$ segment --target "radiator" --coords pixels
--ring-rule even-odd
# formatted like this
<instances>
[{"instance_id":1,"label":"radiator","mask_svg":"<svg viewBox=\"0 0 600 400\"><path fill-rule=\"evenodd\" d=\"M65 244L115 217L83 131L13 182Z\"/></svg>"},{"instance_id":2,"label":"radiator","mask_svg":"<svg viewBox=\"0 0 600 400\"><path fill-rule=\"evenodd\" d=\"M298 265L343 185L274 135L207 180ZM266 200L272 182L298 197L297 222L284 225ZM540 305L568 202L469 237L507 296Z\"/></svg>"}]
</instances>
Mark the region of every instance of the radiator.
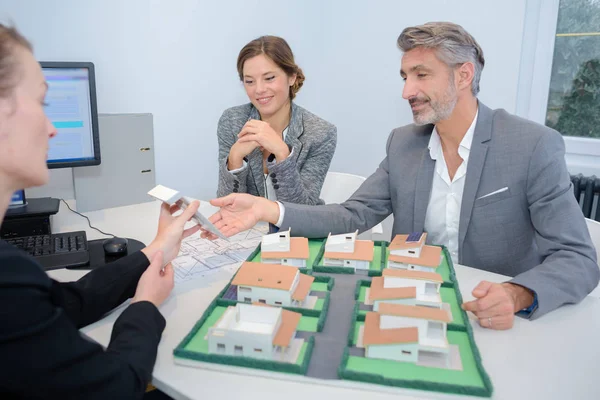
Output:
<instances>
[{"instance_id":1,"label":"radiator","mask_svg":"<svg viewBox=\"0 0 600 400\"><path fill-rule=\"evenodd\" d=\"M598 178L594 175L587 177L579 174L577 175L571 175L571 181L573 185L574 194L581 207L583 213L586 218L593 219L600 222L600 209L598 206L598 198L600 194L600 178Z\"/></svg>"}]
</instances>

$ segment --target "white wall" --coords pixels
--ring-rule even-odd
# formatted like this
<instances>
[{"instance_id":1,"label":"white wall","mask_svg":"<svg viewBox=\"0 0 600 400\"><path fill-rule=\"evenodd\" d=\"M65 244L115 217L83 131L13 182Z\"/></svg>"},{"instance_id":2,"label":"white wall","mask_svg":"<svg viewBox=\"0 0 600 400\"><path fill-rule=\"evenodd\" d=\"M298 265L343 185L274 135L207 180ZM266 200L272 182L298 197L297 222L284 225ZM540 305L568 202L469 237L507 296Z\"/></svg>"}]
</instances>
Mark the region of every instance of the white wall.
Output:
<instances>
[{"instance_id":1,"label":"white wall","mask_svg":"<svg viewBox=\"0 0 600 400\"><path fill-rule=\"evenodd\" d=\"M400 54L395 41L404 27L436 20L447 20L461 24L474 35L484 49L486 64L482 77L480 99L489 106L515 113L526 3L521 0L488 1L466 0L443 1L425 0L414 2L391 0L370 1L316 0L289 1L265 0L228 1L90 0L18 1L0 0L0 20L13 22L34 44L37 58L41 60L84 60L96 63L99 113L149 112L154 114L157 182L179 189L189 196L207 199L215 196L217 183L217 120L224 109L247 101L235 69L236 56L245 43L261 34L275 34L287 39L308 79L296 99L299 104L337 125L339 139L331 170L370 175L384 155L386 139L392 128L411 122L410 109L401 97L402 82L399 76Z\"/></svg>"}]
</instances>

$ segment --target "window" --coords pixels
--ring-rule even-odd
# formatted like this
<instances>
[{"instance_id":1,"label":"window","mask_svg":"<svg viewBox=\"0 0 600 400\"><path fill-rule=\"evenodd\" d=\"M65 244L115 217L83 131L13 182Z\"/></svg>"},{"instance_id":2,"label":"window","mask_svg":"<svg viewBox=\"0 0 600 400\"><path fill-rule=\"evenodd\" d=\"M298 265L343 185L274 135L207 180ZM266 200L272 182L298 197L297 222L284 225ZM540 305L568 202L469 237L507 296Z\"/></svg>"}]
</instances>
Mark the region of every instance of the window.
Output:
<instances>
[{"instance_id":1,"label":"window","mask_svg":"<svg viewBox=\"0 0 600 400\"><path fill-rule=\"evenodd\" d=\"M427 282L425 284L425 294L428 295L433 295L437 294L437 286L435 283Z\"/></svg>"},{"instance_id":2,"label":"window","mask_svg":"<svg viewBox=\"0 0 600 400\"><path fill-rule=\"evenodd\" d=\"M217 352L220 353L225 353L225 344L219 343L217 343Z\"/></svg>"},{"instance_id":3,"label":"window","mask_svg":"<svg viewBox=\"0 0 600 400\"><path fill-rule=\"evenodd\" d=\"M264 350L258 348L254 348L254 352L259 353L260 353Z\"/></svg>"},{"instance_id":4,"label":"window","mask_svg":"<svg viewBox=\"0 0 600 400\"><path fill-rule=\"evenodd\" d=\"M400 352L404 355L412 355L412 352L411 351L403 350Z\"/></svg>"},{"instance_id":5,"label":"window","mask_svg":"<svg viewBox=\"0 0 600 400\"><path fill-rule=\"evenodd\" d=\"M266 304L266 300L264 299L259 299L258 302L264 304Z\"/></svg>"},{"instance_id":6,"label":"window","mask_svg":"<svg viewBox=\"0 0 600 400\"><path fill-rule=\"evenodd\" d=\"M278 301L275 301L275 305L282 305L282 302Z\"/></svg>"},{"instance_id":7,"label":"window","mask_svg":"<svg viewBox=\"0 0 600 400\"><path fill-rule=\"evenodd\" d=\"M283 262L286 263L288 262L287 259L283 259Z\"/></svg>"},{"instance_id":8,"label":"window","mask_svg":"<svg viewBox=\"0 0 600 400\"><path fill-rule=\"evenodd\" d=\"M244 302L250 303L251 302L251 298L248 297L244 297Z\"/></svg>"},{"instance_id":9,"label":"window","mask_svg":"<svg viewBox=\"0 0 600 400\"><path fill-rule=\"evenodd\" d=\"M242 355L243 353L243 346L236 346L238 345L234 346L234 355Z\"/></svg>"},{"instance_id":10,"label":"window","mask_svg":"<svg viewBox=\"0 0 600 400\"><path fill-rule=\"evenodd\" d=\"M411 254L416 254L416 252L412 250L408 250L408 253Z\"/></svg>"},{"instance_id":11,"label":"window","mask_svg":"<svg viewBox=\"0 0 600 400\"><path fill-rule=\"evenodd\" d=\"M560 0L547 109L546 114L546 125L567 136L594 138L600 138L600 109L598 105L600 100L600 0Z\"/></svg>"},{"instance_id":12,"label":"window","mask_svg":"<svg viewBox=\"0 0 600 400\"><path fill-rule=\"evenodd\" d=\"M251 288L247 287L245 287L239 286L238 289L241 292L251 292L252 290Z\"/></svg>"}]
</instances>

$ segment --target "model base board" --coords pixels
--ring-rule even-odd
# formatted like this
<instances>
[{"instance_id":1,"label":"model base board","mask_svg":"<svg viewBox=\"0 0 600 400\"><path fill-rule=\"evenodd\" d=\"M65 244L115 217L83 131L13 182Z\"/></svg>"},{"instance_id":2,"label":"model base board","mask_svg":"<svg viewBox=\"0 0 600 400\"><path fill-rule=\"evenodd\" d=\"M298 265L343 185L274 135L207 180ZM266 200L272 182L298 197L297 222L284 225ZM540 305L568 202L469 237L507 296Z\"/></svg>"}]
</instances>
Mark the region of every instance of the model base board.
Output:
<instances>
[{"instance_id":1,"label":"model base board","mask_svg":"<svg viewBox=\"0 0 600 400\"><path fill-rule=\"evenodd\" d=\"M359 274L320 265L323 255L325 239L319 240L310 239L310 259L302 273L315 277L308 294L316 299L313 308L281 307L301 314L296 333L296 338L305 340L294 363L289 363L235 356L226 356L209 353L206 337L209 328L215 324L227 307L242 303L225 297L231 285L227 285L206 310L194 327L174 351L174 357L177 364L228 372L336 386L395 393L401 390L406 393L411 389L487 397L491 397L493 390L492 384L484 368L467 315L460 307L462 300L451 259L446 248L442 248L442 260L436 271L444 278L439 292L446 310L451 314L452 320L447 325L448 356L442 364L434 353L423 352L417 363L366 357L362 342L365 317L374 307L365 303L371 282L370 276L381 276L383 268L387 263L388 242L375 242L374 261L379 267L368 274ZM260 262L260 246L247 260Z\"/></svg>"}]
</instances>

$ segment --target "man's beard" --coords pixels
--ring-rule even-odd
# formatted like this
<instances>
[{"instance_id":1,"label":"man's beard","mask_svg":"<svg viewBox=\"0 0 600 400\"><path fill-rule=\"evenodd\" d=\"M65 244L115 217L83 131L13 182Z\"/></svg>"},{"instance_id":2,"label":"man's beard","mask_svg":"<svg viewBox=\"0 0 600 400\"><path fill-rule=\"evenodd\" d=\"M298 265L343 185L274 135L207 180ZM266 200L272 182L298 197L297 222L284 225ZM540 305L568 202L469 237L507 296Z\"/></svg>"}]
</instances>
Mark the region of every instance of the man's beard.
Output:
<instances>
[{"instance_id":1,"label":"man's beard","mask_svg":"<svg viewBox=\"0 0 600 400\"><path fill-rule=\"evenodd\" d=\"M456 91L453 80L451 80L444 96L440 101L433 101L429 98L419 98L417 97L409 99L409 103L411 106L415 103L428 103L429 107L425 107L423 110L417 111L413 111L413 118L416 125L435 124L450 117L456 105L457 101Z\"/></svg>"}]
</instances>

